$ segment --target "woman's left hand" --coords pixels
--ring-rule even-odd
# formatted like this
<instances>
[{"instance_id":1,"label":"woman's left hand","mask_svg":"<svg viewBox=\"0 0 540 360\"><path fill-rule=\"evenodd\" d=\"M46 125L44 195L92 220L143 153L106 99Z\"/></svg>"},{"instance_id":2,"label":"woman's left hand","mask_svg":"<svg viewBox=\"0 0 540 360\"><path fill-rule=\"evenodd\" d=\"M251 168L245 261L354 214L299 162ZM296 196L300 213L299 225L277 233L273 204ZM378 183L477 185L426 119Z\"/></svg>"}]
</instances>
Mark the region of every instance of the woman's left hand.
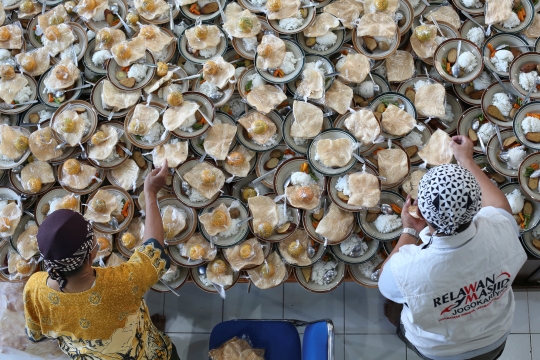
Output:
<instances>
[{"instance_id":1,"label":"woman's left hand","mask_svg":"<svg viewBox=\"0 0 540 360\"><path fill-rule=\"evenodd\" d=\"M401 217L404 228L412 228L419 232L426 227L426 223L424 219L418 219L412 216L409 212L409 208L411 205L411 201L412 199L410 195L408 195L402 211ZM417 207L417 201L415 200L413 205Z\"/></svg>"}]
</instances>

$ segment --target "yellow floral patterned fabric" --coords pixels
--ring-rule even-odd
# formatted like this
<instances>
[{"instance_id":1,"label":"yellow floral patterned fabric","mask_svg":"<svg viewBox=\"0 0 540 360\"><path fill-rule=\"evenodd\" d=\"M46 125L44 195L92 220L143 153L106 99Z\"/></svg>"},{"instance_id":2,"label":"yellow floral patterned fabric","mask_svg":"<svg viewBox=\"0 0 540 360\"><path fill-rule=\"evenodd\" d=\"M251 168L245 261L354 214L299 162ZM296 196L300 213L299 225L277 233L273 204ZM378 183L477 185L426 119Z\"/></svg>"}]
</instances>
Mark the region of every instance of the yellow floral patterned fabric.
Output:
<instances>
[{"instance_id":1,"label":"yellow floral patterned fabric","mask_svg":"<svg viewBox=\"0 0 540 360\"><path fill-rule=\"evenodd\" d=\"M136 250L129 261L118 266L109 268L95 268L96 280L92 289L79 293L64 293L55 291L47 286L48 273L40 271L31 277L25 287L24 294L24 302L27 334L31 340L38 341L48 338L58 339L60 348L73 359L111 360L130 359L149 359L170 360L172 345L168 337L156 329L152 323L143 296L149 289L168 269L170 262L161 245L155 239L150 239Z\"/></svg>"}]
</instances>

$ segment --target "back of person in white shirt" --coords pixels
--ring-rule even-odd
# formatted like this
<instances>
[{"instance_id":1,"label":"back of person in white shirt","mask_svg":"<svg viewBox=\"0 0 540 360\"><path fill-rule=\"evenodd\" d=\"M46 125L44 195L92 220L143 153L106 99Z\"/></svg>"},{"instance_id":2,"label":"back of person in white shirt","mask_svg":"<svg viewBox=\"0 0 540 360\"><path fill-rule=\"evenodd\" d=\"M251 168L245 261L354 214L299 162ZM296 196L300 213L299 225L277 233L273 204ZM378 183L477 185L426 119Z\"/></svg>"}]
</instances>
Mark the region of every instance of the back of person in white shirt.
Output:
<instances>
[{"instance_id":1,"label":"back of person in white shirt","mask_svg":"<svg viewBox=\"0 0 540 360\"><path fill-rule=\"evenodd\" d=\"M408 213L412 198L408 197L402 212L403 227L415 230L424 244L417 246L417 237L404 233L385 263L379 279L379 290L389 300L385 305L385 314L396 327L398 336L423 359L440 360L496 360L502 353L512 324L515 302L511 286L519 270L526 260L526 254L519 240L519 231L505 195L483 172L473 160L473 144L466 136L454 136L452 148L459 165L448 164L433 168L423 177L419 185L417 204L422 218L417 220Z\"/></svg>"}]
</instances>

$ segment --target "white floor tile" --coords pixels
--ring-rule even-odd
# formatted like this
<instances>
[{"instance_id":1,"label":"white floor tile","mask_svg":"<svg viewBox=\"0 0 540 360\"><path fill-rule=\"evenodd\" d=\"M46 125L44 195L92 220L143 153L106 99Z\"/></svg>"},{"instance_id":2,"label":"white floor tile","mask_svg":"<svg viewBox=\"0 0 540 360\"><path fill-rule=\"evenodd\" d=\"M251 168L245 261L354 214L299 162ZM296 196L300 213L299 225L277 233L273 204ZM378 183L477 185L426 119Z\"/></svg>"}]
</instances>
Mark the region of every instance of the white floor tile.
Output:
<instances>
[{"instance_id":1,"label":"white floor tile","mask_svg":"<svg viewBox=\"0 0 540 360\"><path fill-rule=\"evenodd\" d=\"M152 290L149 290L144 296L145 301L148 307L150 315L156 314L157 313L163 315L164 307L164 298L165 294L163 293L159 293Z\"/></svg>"},{"instance_id":2,"label":"white floor tile","mask_svg":"<svg viewBox=\"0 0 540 360\"><path fill-rule=\"evenodd\" d=\"M345 283L345 334L395 334L396 328L388 321L384 315L383 305L386 299L380 293L378 289L366 288L355 283Z\"/></svg>"},{"instance_id":3,"label":"white floor tile","mask_svg":"<svg viewBox=\"0 0 540 360\"><path fill-rule=\"evenodd\" d=\"M540 360L540 334L531 334L531 340L532 356L532 360Z\"/></svg>"},{"instance_id":4,"label":"white floor tile","mask_svg":"<svg viewBox=\"0 0 540 360\"><path fill-rule=\"evenodd\" d=\"M248 284L237 284L227 292L227 296L224 302L224 309L223 316L225 321L233 319L283 319L283 287L282 285L272 289L261 290L254 286L252 286L249 293L247 293Z\"/></svg>"},{"instance_id":5,"label":"white floor tile","mask_svg":"<svg viewBox=\"0 0 540 360\"><path fill-rule=\"evenodd\" d=\"M328 318L332 320L334 324L336 334L344 334L344 286L343 284L331 292L322 294L309 292L299 285L294 283L286 283L284 286L284 319L292 319L310 321ZM303 334L303 327L298 330Z\"/></svg>"},{"instance_id":6,"label":"white floor tile","mask_svg":"<svg viewBox=\"0 0 540 360\"><path fill-rule=\"evenodd\" d=\"M345 350L344 345L345 339L345 335L335 335L334 340L334 359L337 360L345 360Z\"/></svg>"},{"instance_id":7,"label":"white floor tile","mask_svg":"<svg viewBox=\"0 0 540 360\"><path fill-rule=\"evenodd\" d=\"M179 356L181 360L200 359L208 359L209 343L210 334L200 334L178 333L168 333L169 336L176 347Z\"/></svg>"},{"instance_id":8,"label":"white floor tile","mask_svg":"<svg viewBox=\"0 0 540 360\"><path fill-rule=\"evenodd\" d=\"M422 360L414 351L408 348L407 349L407 360Z\"/></svg>"},{"instance_id":9,"label":"white floor tile","mask_svg":"<svg viewBox=\"0 0 540 360\"><path fill-rule=\"evenodd\" d=\"M530 333L540 333L540 291L528 291L528 305L529 311Z\"/></svg>"},{"instance_id":10,"label":"white floor tile","mask_svg":"<svg viewBox=\"0 0 540 360\"><path fill-rule=\"evenodd\" d=\"M406 346L396 335L382 334L377 335L345 335L345 360L406 360Z\"/></svg>"},{"instance_id":11,"label":"white floor tile","mask_svg":"<svg viewBox=\"0 0 540 360\"><path fill-rule=\"evenodd\" d=\"M165 293L165 302L166 332L199 333L210 333L213 327L222 321L223 309L223 300L216 294L205 293L192 283L187 283L177 291L182 295L179 297L171 293Z\"/></svg>"},{"instance_id":12,"label":"white floor tile","mask_svg":"<svg viewBox=\"0 0 540 360\"><path fill-rule=\"evenodd\" d=\"M529 334L511 334L508 338L506 344L505 349L502 355L499 360L531 360L531 338Z\"/></svg>"},{"instance_id":13,"label":"white floor tile","mask_svg":"<svg viewBox=\"0 0 540 360\"><path fill-rule=\"evenodd\" d=\"M527 298L527 291L514 291L515 303L516 303L513 322L511 330L511 333L518 333L527 334L530 332L529 323L529 312Z\"/></svg>"}]
</instances>

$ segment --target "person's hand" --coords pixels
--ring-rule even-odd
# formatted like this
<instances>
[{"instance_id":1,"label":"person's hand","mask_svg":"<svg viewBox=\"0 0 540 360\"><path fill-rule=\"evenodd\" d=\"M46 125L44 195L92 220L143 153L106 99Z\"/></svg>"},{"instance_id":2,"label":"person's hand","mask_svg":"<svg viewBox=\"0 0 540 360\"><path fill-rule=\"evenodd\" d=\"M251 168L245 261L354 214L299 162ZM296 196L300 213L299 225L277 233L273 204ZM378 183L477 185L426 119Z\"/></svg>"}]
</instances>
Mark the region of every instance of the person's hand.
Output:
<instances>
[{"instance_id":1,"label":"person's hand","mask_svg":"<svg viewBox=\"0 0 540 360\"><path fill-rule=\"evenodd\" d=\"M156 168L149 173L146 178L144 184L144 190L146 194L156 195L161 188L166 184L166 180L168 175L168 164L166 158L163 165L164 166Z\"/></svg>"},{"instance_id":2,"label":"person's hand","mask_svg":"<svg viewBox=\"0 0 540 360\"><path fill-rule=\"evenodd\" d=\"M409 209L411 205L411 200L412 200L409 194L405 203L403 207L401 215L402 223L404 228L410 228L415 229L418 233L426 227L426 223L424 219L419 219L415 218L409 213ZM417 201L414 201L414 206L417 206Z\"/></svg>"},{"instance_id":3,"label":"person's hand","mask_svg":"<svg viewBox=\"0 0 540 360\"><path fill-rule=\"evenodd\" d=\"M469 162L473 161L474 147L473 143L468 137L461 135L452 137L451 147L453 151L455 157L459 164L463 166Z\"/></svg>"}]
</instances>

